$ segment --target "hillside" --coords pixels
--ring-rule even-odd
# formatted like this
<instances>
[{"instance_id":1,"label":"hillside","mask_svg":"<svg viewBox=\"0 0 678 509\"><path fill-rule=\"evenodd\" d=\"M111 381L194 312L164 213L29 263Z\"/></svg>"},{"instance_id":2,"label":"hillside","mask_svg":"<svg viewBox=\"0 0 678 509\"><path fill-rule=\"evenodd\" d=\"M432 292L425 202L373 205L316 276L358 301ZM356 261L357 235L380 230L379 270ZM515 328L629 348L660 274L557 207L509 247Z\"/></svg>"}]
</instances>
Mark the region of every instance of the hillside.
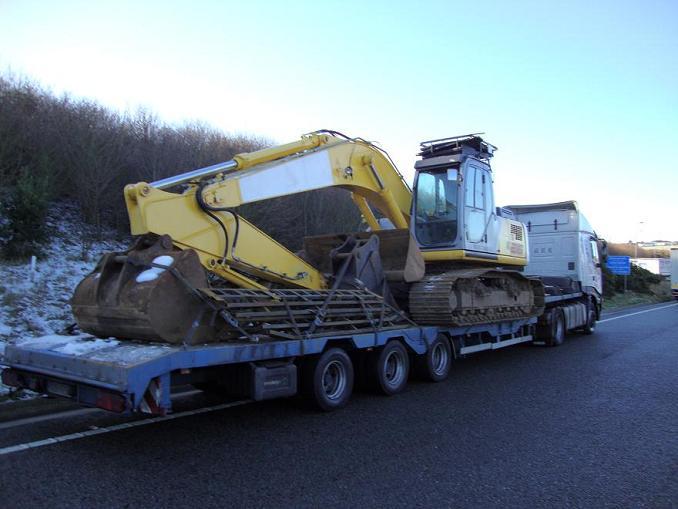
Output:
<instances>
[{"instance_id":1,"label":"hillside","mask_svg":"<svg viewBox=\"0 0 678 509\"><path fill-rule=\"evenodd\" d=\"M608 249L609 255L616 256L629 256L633 258L666 258L670 256L670 249L661 247L662 248L648 248L637 246L633 243L629 242L630 243L608 243Z\"/></svg>"},{"instance_id":2,"label":"hillside","mask_svg":"<svg viewBox=\"0 0 678 509\"><path fill-rule=\"evenodd\" d=\"M45 254L37 260L35 271L31 270L30 262L20 262L0 261L0 343L15 338L44 335L59 332L72 323L73 319L68 302L75 287L82 277L93 269L100 256L105 252L125 249L130 241L111 229L102 230L99 236L96 228L85 223L76 206L70 202L53 203L49 208L45 225L50 239L43 250Z\"/></svg>"}]
</instances>

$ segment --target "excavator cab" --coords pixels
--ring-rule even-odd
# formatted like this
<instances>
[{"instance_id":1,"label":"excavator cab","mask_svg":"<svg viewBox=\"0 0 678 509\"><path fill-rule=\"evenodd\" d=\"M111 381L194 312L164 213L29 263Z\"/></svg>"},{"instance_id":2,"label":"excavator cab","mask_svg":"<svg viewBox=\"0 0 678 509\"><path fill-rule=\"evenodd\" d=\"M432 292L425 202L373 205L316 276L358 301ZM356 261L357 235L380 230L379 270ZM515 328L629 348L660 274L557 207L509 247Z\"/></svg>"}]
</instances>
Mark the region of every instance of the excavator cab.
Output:
<instances>
[{"instance_id":1,"label":"excavator cab","mask_svg":"<svg viewBox=\"0 0 678 509\"><path fill-rule=\"evenodd\" d=\"M518 244L522 241L523 235L517 235L521 240L513 239L514 246L508 236L522 232L521 223L509 224L509 220L498 215L495 209L491 168L489 162L497 148L474 134L421 142L420 159L415 164L416 171L411 231L423 253L424 259L429 261L471 259L488 261L497 260L499 264L516 265L525 264L523 251Z\"/></svg>"}]
</instances>

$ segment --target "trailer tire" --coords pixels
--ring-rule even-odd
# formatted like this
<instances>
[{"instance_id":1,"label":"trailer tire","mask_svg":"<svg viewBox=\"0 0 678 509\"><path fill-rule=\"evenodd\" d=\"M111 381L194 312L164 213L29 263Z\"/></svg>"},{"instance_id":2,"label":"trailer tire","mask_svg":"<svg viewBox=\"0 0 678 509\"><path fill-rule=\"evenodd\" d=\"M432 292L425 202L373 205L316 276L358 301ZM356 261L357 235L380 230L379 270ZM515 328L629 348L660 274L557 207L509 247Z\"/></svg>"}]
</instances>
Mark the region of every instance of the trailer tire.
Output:
<instances>
[{"instance_id":1,"label":"trailer tire","mask_svg":"<svg viewBox=\"0 0 678 509\"><path fill-rule=\"evenodd\" d=\"M403 392L408 380L410 363L407 351L401 342L397 340L392 340L383 347L373 352L369 361L375 388L381 393L388 396Z\"/></svg>"},{"instance_id":2,"label":"trailer tire","mask_svg":"<svg viewBox=\"0 0 678 509\"><path fill-rule=\"evenodd\" d=\"M352 393L354 382L354 370L350 357L342 348L331 348L309 362L305 367L305 386L307 395L316 407L327 412L343 408L348 402Z\"/></svg>"},{"instance_id":3,"label":"trailer tire","mask_svg":"<svg viewBox=\"0 0 678 509\"><path fill-rule=\"evenodd\" d=\"M448 378L453 360L453 354L450 342L446 336L439 334L433 342L429 346L426 353L415 358L415 368L419 377L425 380L436 383L441 382Z\"/></svg>"},{"instance_id":4,"label":"trailer tire","mask_svg":"<svg viewBox=\"0 0 678 509\"><path fill-rule=\"evenodd\" d=\"M566 330L564 313L561 309L557 308L553 310L553 315L551 325L550 336L548 342L549 346L560 346L564 342Z\"/></svg>"}]
</instances>

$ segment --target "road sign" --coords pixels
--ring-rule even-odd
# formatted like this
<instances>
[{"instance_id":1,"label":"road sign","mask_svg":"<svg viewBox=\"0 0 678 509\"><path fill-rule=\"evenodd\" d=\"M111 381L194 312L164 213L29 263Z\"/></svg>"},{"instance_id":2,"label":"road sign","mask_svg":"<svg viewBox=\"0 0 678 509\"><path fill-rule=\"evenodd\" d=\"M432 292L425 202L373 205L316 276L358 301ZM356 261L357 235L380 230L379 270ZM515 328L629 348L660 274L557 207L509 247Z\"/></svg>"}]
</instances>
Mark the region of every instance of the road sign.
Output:
<instances>
[{"instance_id":1,"label":"road sign","mask_svg":"<svg viewBox=\"0 0 678 509\"><path fill-rule=\"evenodd\" d=\"M606 263L607 267L613 274L618 275L631 275L631 265L629 256L608 256Z\"/></svg>"}]
</instances>

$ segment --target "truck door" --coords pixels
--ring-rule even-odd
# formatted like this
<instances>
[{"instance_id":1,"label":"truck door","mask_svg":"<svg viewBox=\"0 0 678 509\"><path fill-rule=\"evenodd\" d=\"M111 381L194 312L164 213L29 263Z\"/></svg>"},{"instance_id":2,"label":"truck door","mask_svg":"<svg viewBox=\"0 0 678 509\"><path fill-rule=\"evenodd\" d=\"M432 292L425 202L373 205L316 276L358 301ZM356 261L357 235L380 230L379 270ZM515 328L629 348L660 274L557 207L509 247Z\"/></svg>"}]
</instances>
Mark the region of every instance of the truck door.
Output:
<instances>
[{"instance_id":1,"label":"truck door","mask_svg":"<svg viewBox=\"0 0 678 509\"><path fill-rule=\"evenodd\" d=\"M593 264L591 273L592 275L592 285L598 292L602 294L602 277L601 262L598 250L597 239L594 237L590 237L590 243L591 256Z\"/></svg>"}]
</instances>

